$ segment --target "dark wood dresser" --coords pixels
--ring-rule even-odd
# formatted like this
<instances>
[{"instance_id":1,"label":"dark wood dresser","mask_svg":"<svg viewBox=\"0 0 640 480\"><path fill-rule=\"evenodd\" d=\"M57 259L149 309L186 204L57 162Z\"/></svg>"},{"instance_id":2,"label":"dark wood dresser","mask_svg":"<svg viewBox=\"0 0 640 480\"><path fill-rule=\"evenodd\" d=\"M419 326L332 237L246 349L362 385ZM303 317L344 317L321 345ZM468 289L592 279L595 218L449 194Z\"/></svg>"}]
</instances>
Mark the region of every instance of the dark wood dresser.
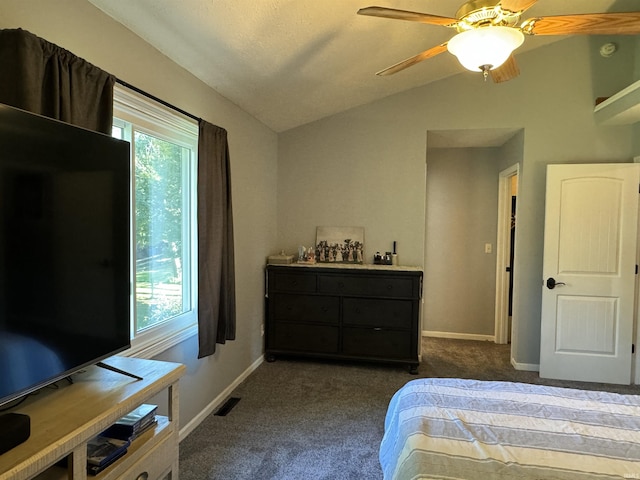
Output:
<instances>
[{"instance_id":1,"label":"dark wood dresser","mask_svg":"<svg viewBox=\"0 0 640 480\"><path fill-rule=\"evenodd\" d=\"M411 267L360 265L336 266L291 264L293 265L267 265L267 300L265 332L265 359L273 362L278 355L294 355L321 358L362 360L406 364L411 373L416 373L419 364L420 334L420 304L422 289L422 270Z\"/></svg>"}]
</instances>

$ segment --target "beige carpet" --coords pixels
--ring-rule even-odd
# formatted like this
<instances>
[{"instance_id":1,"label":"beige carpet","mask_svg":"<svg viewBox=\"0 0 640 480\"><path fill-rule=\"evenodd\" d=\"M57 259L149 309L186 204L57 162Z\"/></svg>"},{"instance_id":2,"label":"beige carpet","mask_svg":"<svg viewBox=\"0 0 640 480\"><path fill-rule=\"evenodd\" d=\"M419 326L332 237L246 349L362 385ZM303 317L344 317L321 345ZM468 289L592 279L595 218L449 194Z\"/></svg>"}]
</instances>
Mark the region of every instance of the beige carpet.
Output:
<instances>
[{"instance_id":1,"label":"beige carpet","mask_svg":"<svg viewBox=\"0 0 640 480\"><path fill-rule=\"evenodd\" d=\"M496 380L542 384L555 386L608 391L625 394L640 394L640 386L630 385L618 385L541 379L537 372L515 370L510 361L510 345L498 345L492 342L459 340L432 338L424 338L423 343L423 352L425 356L425 362L421 363L420 376L471 378L483 380Z\"/></svg>"},{"instance_id":2,"label":"beige carpet","mask_svg":"<svg viewBox=\"0 0 640 480\"><path fill-rule=\"evenodd\" d=\"M292 359L263 364L232 393L241 399L227 416L209 416L180 444L180 478L185 480L380 480L382 475L378 460L378 447L382 438L384 417L389 400L395 391L411 379L422 377L454 377L523 382L606 390L621 393L640 393L640 388L633 386L617 386L540 380L536 372L515 371L510 364L509 346L484 342L438 339L425 339L423 345L425 360L420 366L418 376L410 375L405 368L358 363L342 363Z\"/></svg>"}]
</instances>

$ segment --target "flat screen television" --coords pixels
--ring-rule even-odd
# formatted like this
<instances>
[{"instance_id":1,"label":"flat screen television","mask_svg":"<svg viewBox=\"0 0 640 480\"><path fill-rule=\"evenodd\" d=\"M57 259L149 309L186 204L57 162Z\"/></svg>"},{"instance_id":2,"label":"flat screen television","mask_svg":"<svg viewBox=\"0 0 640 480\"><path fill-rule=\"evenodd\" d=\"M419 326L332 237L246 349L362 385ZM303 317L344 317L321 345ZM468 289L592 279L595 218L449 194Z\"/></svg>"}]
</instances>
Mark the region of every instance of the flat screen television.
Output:
<instances>
[{"instance_id":1,"label":"flat screen television","mask_svg":"<svg viewBox=\"0 0 640 480\"><path fill-rule=\"evenodd\" d=\"M130 163L129 143L101 134L0 104L0 405L6 404L128 348L130 344Z\"/></svg>"}]
</instances>

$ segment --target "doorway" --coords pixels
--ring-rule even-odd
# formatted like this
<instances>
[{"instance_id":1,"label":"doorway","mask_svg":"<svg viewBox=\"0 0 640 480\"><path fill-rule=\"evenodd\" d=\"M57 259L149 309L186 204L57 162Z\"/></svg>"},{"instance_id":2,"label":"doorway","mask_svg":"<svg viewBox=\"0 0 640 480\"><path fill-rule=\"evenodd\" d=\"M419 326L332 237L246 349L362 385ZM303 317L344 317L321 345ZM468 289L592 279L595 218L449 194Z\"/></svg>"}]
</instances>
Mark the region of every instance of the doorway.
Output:
<instances>
[{"instance_id":1,"label":"doorway","mask_svg":"<svg viewBox=\"0 0 640 480\"><path fill-rule=\"evenodd\" d=\"M478 130L440 130L427 132L427 186L426 191L424 301L422 312L423 336L490 341L507 344L509 338L496 342L496 262L498 250L497 234L498 230L498 176L504 170L518 182L517 164L511 172L508 166L521 163L524 153L524 129L482 129ZM505 326L502 330L508 334L508 302L509 294L507 277ZM514 332L517 332L517 287L514 297ZM506 214L509 226L511 221L511 197ZM517 336L514 336L511 348L516 349Z\"/></svg>"},{"instance_id":2,"label":"doorway","mask_svg":"<svg viewBox=\"0 0 640 480\"><path fill-rule=\"evenodd\" d=\"M495 343L504 344L511 342L511 331L513 322L514 302L513 290L515 247L516 210L519 174L519 165L515 164L500 172L498 180L498 222L496 252L496 290L495 313Z\"/></svg>"}]
</instances>

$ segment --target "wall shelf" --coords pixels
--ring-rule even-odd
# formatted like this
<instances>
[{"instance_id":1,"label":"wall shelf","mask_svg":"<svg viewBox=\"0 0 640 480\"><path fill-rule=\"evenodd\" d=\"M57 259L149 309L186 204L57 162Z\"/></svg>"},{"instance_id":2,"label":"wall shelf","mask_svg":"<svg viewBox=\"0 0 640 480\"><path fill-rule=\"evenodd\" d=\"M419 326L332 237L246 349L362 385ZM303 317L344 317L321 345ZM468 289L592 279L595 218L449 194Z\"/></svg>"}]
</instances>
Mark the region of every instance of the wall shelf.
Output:
<instances>
[{"instance_id":1,"label":"wall shelf","mask_svg":"<svg viewBox=\"0 0 640 480\"><path fill-rule=\"evenodd\" d=\"M629 125L640 122L640 79L629 86L597 105L594 110L595 119L598 124L605 125Z\"/></svg>"}]
</instances>

